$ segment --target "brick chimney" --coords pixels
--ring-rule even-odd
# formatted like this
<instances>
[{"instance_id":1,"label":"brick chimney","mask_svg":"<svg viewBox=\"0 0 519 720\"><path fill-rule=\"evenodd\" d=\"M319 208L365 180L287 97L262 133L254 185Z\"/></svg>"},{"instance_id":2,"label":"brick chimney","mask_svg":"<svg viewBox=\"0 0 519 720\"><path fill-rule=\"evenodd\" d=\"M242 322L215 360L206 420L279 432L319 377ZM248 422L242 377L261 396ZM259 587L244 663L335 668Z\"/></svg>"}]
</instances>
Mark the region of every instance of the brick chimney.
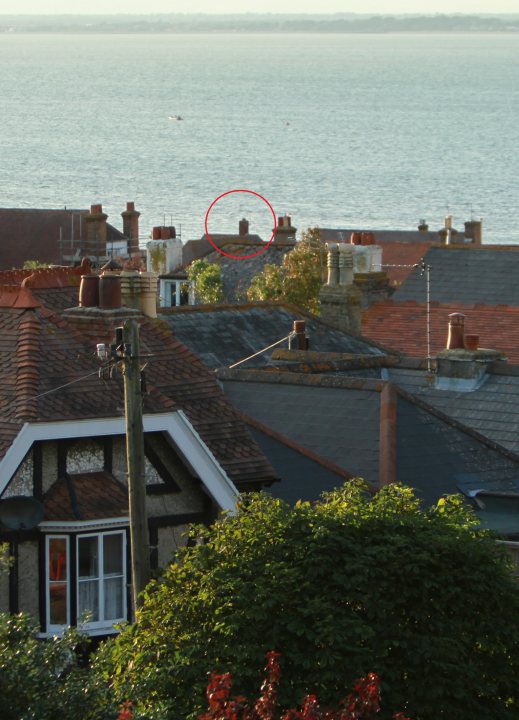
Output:
<instances>
[{"instance_id":1,"label":"brick chimney","mask_svg":"<svg viewBox=\"0 0 519 720\"><path fill-rule=\"evenodd\" d=\"M107 225L106 221L109 216L102 211L102 204L91 204L90 213L85 216L85 221L87 225L87 231L86 254L93 256L103 256L106 254L107 232Z\"/></svg>"},{"instance_id":2,"label":"brick chimney","mask_svg":"<svg viewBox=\"0 0 519 720\"><path fill-rule=\"evenodd\" d=\"M244 237L248 236L249 234L249 223L247 219L246 218L242 218L239 222L239 236Z\"/></svg>"},{"instance_id":3,"label":"brick chimney","mask_svg":"<svg viewBox=\"0 0 519 720\"><path fill-rule=\"evenodd\" d=\"M126 210L121 213L123 221L123 234L129 239L128 247L128 251L131 256L139 252L139 222L140 212L136 211L134 202L126 202Z\"/></svg>"},{"instance_id":4,"label":"brick chimney","mask_svg":"<svg viewBox=\"0 0 519 720\"><path fill-rule=\"evenodd\" d=\"M464 223L465 229L465 237L466 241L470 241L475 245L482 245L482 217L479 221L473 220L468 221Z\"/></svg>"},{"instance_id":5,"label":"brick chimney","mask_svg":"<svg viewBox=\"0 0 519 720\"><path fill-rule=\"evenodd\" d=\"M297 229L291 225L291 216L285 213L283 216L278 216L277 221L276 235L274 241L283 239L290 240L295 240Z\"/></svg>"},{"instance_id":6,"label":"brick chimney","mask_svg":"<svg viewBox=\"0 0 519 720\"><path fill-rule=\"evenodd\" d=\"M506 356L500 351L478 347L479 338L474 335L465 335L465 316L461 313L451 313L449 317L449 322L446 349L437 354L437 373L435 387L440 390L452 390L460 392L471 392L480 387L488 377L487 370L492 363L499 360L506 360Z\"/></svg>"}]
</instances>

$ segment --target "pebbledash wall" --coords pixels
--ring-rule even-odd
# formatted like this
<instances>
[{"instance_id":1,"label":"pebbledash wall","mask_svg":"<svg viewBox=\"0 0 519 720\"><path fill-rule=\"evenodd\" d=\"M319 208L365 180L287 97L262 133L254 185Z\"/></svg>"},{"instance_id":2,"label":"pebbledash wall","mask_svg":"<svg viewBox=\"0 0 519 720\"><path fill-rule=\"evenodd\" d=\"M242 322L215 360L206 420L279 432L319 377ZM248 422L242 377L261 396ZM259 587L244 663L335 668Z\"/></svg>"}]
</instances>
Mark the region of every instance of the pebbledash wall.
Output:
<instances>
[{"instance_id":1,"label":"pebbledash wall","mask_svg":"<svg viewBox=\"0 0 519 720\"><path fill-rule=\"evenodd\" d=\"M187 530L191 521L179 522L185 514L201 523L203 515L207 518L211 517L210 502L196 478L192 476L159 433L155 433L146 441L152 445L154 455L174 480L176 488L171 491L148 458L144 461L147 490L147 512L151 527L150 538L154 566L159 569L168 565L173 559L175 552L187 542ZM29 613L37 619L41 617L41 588L45 580L41 544L45 539L45 534L38 529L28 534L20 534L18 549L18 611ZM67 441L66 454L66 470L68 474L89 473L106 471L105 454L102 438ZM26 456L3 494L2 499L15 496L32 496L34 492L34 445ZM61 441L44 441L41 445L42 482L41 495L45 496L59 476L59 463L58 454ZM111 473L123 486L127 486L125 437L111 436ZM7 573L0 577L0 611L12 611L10 599L10 579Z\"/></svg>"}]
</instances>

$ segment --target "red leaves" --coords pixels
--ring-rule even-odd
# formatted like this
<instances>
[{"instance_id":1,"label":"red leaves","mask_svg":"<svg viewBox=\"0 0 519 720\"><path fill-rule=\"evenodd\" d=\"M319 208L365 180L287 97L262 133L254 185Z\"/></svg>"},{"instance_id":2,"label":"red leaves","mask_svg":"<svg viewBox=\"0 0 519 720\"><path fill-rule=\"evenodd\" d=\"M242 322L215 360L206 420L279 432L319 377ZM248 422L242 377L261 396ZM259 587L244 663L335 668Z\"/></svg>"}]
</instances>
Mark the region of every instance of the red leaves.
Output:
<instances>
[{"instance_id":1,"label":"red leaves","mask_svg":"<svg viewBox=\"0 0 519 720\"><path fill-rule=\"evenodd\" d=\"M120 710L118 715L117 720L132 720L133 716L132 706L133 706L131 701L127 700L120 706Z\"/></svg>"},{"instance_id":2,"label":"red leaves","mask_svg":"<svg viewBox=\"0 0 519 720\"><path fill-rule=\"evenodd\" d=\"M271 651L267 653L266 676L260 690L260 695L251 709L246 698L238 696L231 700L232 673L217 674L212 672L207 689L208 712L199 716L199 720L276 720L275 715L278 703L278 693L277 688L280 678L279 652ZM280 716L280 720L373 720L380 710L380 678L374 673L370 673L365 677L361 678L355 682L353 692L345 699L340 702L341 710L321 710L317 697L311 694L304 698L300 710L292 708ZM393 720L412 720L399 711L393 715ZM125 716L119 720L128 720Z\"/></svg>"}]
</instances>

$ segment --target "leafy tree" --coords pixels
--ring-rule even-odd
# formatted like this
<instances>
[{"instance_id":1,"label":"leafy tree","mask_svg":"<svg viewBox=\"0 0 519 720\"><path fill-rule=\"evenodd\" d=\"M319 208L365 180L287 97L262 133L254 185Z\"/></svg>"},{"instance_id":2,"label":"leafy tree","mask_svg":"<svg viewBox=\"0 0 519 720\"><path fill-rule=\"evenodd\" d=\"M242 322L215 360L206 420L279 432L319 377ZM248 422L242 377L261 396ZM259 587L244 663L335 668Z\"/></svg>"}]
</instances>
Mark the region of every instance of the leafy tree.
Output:
<instances>
[{"instance_id":1,"label":"leafy tree","mask_svg":"<svg viewBox=\"0 0 519 720\"><path fill-rule=\"evenodd\" d=\"M2 704L0 714L2 720L109 720L112 706L106 687L93 676L87 681L88 671L80 666L78 651L84 651L86 640L73 630L69 630L63 637L43 640L37 638L37 626L28 615L0 613L0 696Z\"/></svg>"},{"instance_id":2,"label":"leafy tree","mask_svg":"<svg viewBox=\"0 0 519 720\"><path fill-rule=\"evenodd\" d=\"M40 269L49 268L51 264L47 263L43 263L37 260L26 260L23 264L23 269L26 270Z\"/></svg>"},{"instance_id":3,"label":"leafy tree","mask_svg":"<svg viewBox=\"0 0 519 720\"><path fill-rule=\"evenodd\" d=\"M296 706L306 694L315 693L324 705L334 706L357 678L372 672L380 676L385 707L398 708L417 720L510 720L519 716L519 585L504 551L487 532L479 530L475 518L456 495L423 513L411 489L392 484L370 498L363 481L353 481L314 504L299 503L293 508L262 493L242 497L236 516L217 521L210 529L197 529L198 544L185 550L179 561L170 566L163 581L149 586L137 622L99 653L94 666L110 684L116 701L133 700L138 717L169 719L194 717L204 706L204 688L208 671L231 672L238 678L237 692L251 696L259 685L257 672L265 652L274 647L283 654L283 677L278 691L281 707Z\"/></svg>"},{"instance_id":4,"label":"leafy tree","mask_svg":"<svg viewBox=\"0 0 519 720\"><path fill-rule=\"evenodd\" d=\"M319 291L321 287L323 273L322 266L323 250L320 238L320 232L318 228L312 228L303 232L302 239L293 250L285 255L281 266L266 264L262 272L254 277L247 292L248 299L252 301L259 300L277 300L281 299L315 313L319 313Z\"/></svg>"},{"instance_id":5,"label":"leafy tree","mask_svg":"<svg viewBox=\"0 0 519 720\"><path fill-rule=\"evenodd\" d=\"M203 259L199 259L192 262L187 270L188 279L194 282L196 298L201 302L214 304L223 301L223 283L220 266L214 263L210 263Z\"/></svg>"}]
</instances>

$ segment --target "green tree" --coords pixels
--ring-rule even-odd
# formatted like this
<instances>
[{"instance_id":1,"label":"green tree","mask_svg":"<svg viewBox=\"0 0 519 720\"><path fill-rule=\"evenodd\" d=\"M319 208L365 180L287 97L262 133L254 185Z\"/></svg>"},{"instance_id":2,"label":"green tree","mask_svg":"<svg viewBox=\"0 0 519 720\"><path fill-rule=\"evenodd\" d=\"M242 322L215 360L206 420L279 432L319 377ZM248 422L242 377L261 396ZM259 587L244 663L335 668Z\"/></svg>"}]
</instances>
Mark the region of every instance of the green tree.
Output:
<instances>
[{"instance_id":1,"label":"green tree","mask_svg":"<svg viewBox=\"0 0 519 720\"><path fill-rule=\"evenodd\" d=\"M194 283L196 299L204 303L214 304L223 301L223 283L220 266L214 263L210 263L203 259L199 259L192 262L187 270L188 279Z\"/></svg>"},{"instance_id":2,"label":"green tree","mask_svg":"<svg viewBox=\"0 0 519 720\"><path fill-rule=\"evenodd\" d=\"M170 566L163 581L149 586L137 623L103 648L95 662L96 672L102 672L118 702L131 698L144 718L191 718L204 707L204 692L208 671L231 671L237 680L236 692L251 696L258 688L263 655L272 647L283 654L280 705L295 706L306 693L316 693L323 704L336 704L355 679L371 671L381 676L384 707L401 709L417 720L510 720L519 716L519 586L503 550L488 533L478 530L476 520L456 496L423 513L411 489L392 484L370 498L362 481L353 481L314 504L300 503L293 508L262 493L242 497L237 513L197 532L198 544L185 550L179 562Z\"/></svg>"},{"instance_id":3,"label":"green tree","mask_svg":"<svg viewBox=\"0 0 519 720\"><path fill-rule=\"evenodd\" d=\"M320 238L320 232L318 228L312 228L303 232L302 239L293 250L285 255L281 266L266 264L262 272L254 277L247 292L247 298L252 301L261 300L283 300L315 313L319 313L319 293L322 283L322 275L323 250Z\"/></svg>"},{"instance_id":4,"label":"green tree","mask_svg":"<svg viewBox=\"0 0 519 720\"><path fill-rule=\"evenodd\" d=\"M112 705L105 684L93 676L87 681L88 671L80 666L79 659L85 648L85 640L74 630L67 631L62 638L39 640L37 624L27 615L0 613L0 690L1 706L0 715L3 720L108 720L115 715L115 709Z\"/></svg>"},{"instance_id":5,"label":"green tree","mask_svg":"<svg viewBox=\"0 0 519 720\"><path fill-rule=\"evenodd\" d=\"M42 269L51 267L49 263L43 263L37 260L26 260L23 264L23 269L25 270Z\"/></svg>"}]
</instances>

